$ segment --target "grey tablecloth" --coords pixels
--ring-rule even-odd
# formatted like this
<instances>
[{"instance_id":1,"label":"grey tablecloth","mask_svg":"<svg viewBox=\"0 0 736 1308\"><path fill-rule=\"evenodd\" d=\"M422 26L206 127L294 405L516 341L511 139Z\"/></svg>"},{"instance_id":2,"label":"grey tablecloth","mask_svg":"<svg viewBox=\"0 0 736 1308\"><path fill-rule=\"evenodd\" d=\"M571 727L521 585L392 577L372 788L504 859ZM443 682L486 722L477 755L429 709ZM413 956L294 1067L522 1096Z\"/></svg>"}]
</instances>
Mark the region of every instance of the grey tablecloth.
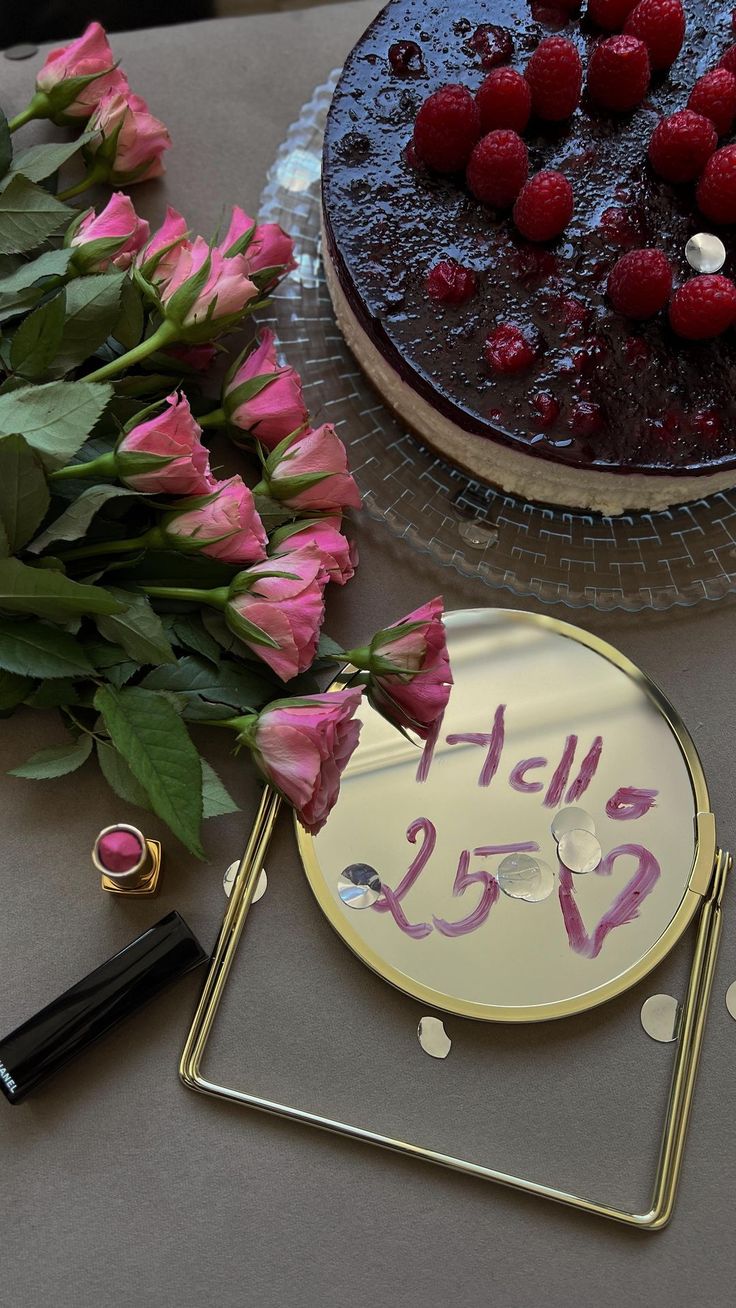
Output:
<instances>
[{"instance_id":1,"label":"grey tablecloth","mask_svg":"<svg viewBox=\"0 0 736 1308\"><path fill-rule=\"evenodd\" d=\"M18 1110L0 1105L0 1305L33 1308L44 1302L88 1308L162 1304L167 1308L193 1308L199 1304L329 1307L352 1303L383 1308L495 1303L508 1308L575 1301L616 1308L625 1302L722 1308L733 1302L733 1221L736 1151L733 1098L736 1028L724 1009L724 992L736 973L731 894L678 1210L666 1233L646 1237L439 1171L194 1096L179 1084L175 1070L199 983L190 977ZM196 230L213 230L227 200L255 207L269 161L301 105L352 45L376 9L372 0L350 4L118 36L114 43L133 84L171 128L175 144L164 183L138 191L151 217L160 217L167 198L184 210ZM195 865L169 842L163 891L156 903L115 901L97 891L87 855L95 831L122 810L90 766L75 777L39 786L0 777L2 822L0 942L0 1028L8 1030L170 907L181 910L208 945L214 940L223 907L221 871L239 852L253 799L243 795L245 814L209 826L210 866ZM675 612L663 619L580 616L644 667L678 705L695 737L709 778L723 844L736 845L733 811L734 611L725 605ZM442 589L449 608L508 601L412 553L365 520L358 529L363 566L354 584L332 601L334 634L354 639ZM54 721L25 713L0 727L0 765L3 772L53 735ZM0 97L11 112L25 102L34 64L0 61ZM640 1153L652 1151L651 1133L643 1139L632 1105L631 1135L616 1161L622 1194ZM288 823L283 823L268 865L296 869L296 853ZM277 962L288 984L300 985L300 950L281 950ZM588 1101L571 1109L586 1124L584 1146L595 1152L595 1114ZM213 744L207 751L235 787L238 767ZM517 1048L535 1085L535 1040ZM633 1034L641 992L627 1001ZM557 1057L567 1065L575 1046L562 1041ZM269 1060L267 1041L249 1059ZM353 1094L345 1067L345 1096Z\"/></svg>"}]
</instances>

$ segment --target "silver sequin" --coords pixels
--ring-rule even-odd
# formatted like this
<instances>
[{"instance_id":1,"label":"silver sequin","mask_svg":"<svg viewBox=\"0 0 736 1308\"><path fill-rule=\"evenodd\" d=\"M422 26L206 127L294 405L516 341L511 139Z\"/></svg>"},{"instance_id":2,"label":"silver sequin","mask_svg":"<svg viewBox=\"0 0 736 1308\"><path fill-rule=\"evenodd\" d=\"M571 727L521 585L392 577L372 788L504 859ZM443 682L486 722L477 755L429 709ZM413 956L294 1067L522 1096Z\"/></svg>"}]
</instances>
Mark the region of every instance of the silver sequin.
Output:
<instances>
[{"instance_id":1,"label":"silver sequin","mask_svg":"<svg viewBox=\"0 0 736 1308\"><path fill-rule=\"evenodd\" d=\"M671 1042L677 1039L680 1019L680 1010L678 1002L673 996L666 994L656 994L649 997L642 1006L640 1017L643 1029L653 1040L663 1043Z\"/></svg>"},{"instance_id":2,"label":"silver sequin","mask_svg":"<svg viewBox=\"0 0 736 1308\"><path fill-rule=\"evenodd\" d=\"M501 889L508 897L529 902L539 902L549 897L554 887L554 873L551 867L541 859L522 853L514 853L504 858L498 869L498 881Z\"/></svg>"},{"instance_id":3,"label":"silver sequin","mask_svg":"<svg viewBox=\"0 0 736 1308\"><path fill-rule=\"evenodd\" d=\"M709 274L716 273L723 267L726 259L726 250L724 244L718 236L704 231L691 237L686 244L685 253L688 263L696 272Z\"/></svg>"},{"instance_id":4,"label":"silver sequin","mask_svg":"<svg viewBox=\"0 0 736 1308\"><path fill-rule=\"evenodd\" d=\"M574 829L565 833L561 838L558 845L559 860L572 872L578 874L585 874L594 871L599 865L602 855L601 846L595 835L584 829Z\"/></svg>"}]
</instances>

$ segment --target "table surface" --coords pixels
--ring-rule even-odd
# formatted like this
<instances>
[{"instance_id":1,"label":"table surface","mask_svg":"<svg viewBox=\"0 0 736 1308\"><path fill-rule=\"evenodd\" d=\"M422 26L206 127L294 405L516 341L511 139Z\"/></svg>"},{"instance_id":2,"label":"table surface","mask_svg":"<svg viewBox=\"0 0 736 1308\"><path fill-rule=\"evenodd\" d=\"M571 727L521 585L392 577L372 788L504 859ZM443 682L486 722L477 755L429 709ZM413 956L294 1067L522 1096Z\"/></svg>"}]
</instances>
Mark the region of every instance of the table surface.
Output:
<instances>
[{"instance_id":1,"label":"table surface","mask_svg":"<svg viewBox=\"0 0 736 1308\"><path fill-rule=\"evenodd\" d=\"M17 1109L0 1105L1 1247L0 1304L32 1308L45 1301L84 1308L156 1304L188 1308L206 1302L274 1308L357 1304L420 1308L449 1302L563 1305L573 1299L616 1308L623 1302L720 1307L733 1302L732 1247L736 1141L733 1103L736 1027L725 1011L724 992L736 974L731 892L678 1206L671 1227L657 1235L636 1233L429 1167L193 1095L177 1080L176 1067L201 979L190 976ZM162 892L156 903L118 901L96 890L87 852L99 827L125 816L91 765L73 777L36 785L4 777L4 771L53 738L56 719L27 712L3 724L0 739L0 803L4 814L0 938L0 1027L8 1030L170 908L178 908L207 945L214 942L223 909L222 871L241 851L255 787L240 787L244 813L208 825L209 864L196 864L169 840ZM174 141L164 182L138 188L137 201L157 221L169 199L204 233L215 228L228 201L254 209L274 151L314 88L340 62L375 12L373 0L114 36L114 46L134 86L170 126ZM582 624L608 638L658 681L686 719L704 761L722 844L736 846L732 800L733 640L736 616L728 604L656 616L582 615ZM396 541L381 527L364 520L355 528L363 562L355 582L331 599L331 631L349 643L442 590L448 608L508 603L507 598L438 568ZM545 1057L545 1085L537 1087L536 1032L517 1040L531 1093L554 1097L556 1082L567 1085L579 1029L574 1019ZM641 989L618 1003L632 1033L620 1076L646 1097L653 1047L638 1036ZM629 1132L612 1163L620 1188L651 1167L651 1122L644 1131L633 1105ZM36 61L13 63L0 58L0 98L9 113L26 101ZM594 1160L597 1141L595 1072L585 1068L585 1101L572 1104L572 1119ZM283 820L268 863L272 877L297 874L297 855L288 821ZM239 770L218 741L203 740L205 751L235 789ZM285 985L301 985L298 944L275 960ZM268 1048L248 1050L267 1073ZM25 133L28 142L47 129L33 126Z\"/></svg>"}]
</instances>

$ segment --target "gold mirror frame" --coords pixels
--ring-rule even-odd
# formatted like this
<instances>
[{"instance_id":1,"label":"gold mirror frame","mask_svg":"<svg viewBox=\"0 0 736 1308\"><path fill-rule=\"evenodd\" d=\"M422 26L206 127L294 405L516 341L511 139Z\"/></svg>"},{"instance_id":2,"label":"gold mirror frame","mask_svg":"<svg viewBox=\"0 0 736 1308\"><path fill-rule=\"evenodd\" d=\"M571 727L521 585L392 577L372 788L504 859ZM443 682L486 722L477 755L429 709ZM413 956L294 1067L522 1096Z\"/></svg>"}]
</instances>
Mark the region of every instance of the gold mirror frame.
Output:
<instances>
[{"instance_id":1,"label":"gold mirror frame","mask_svg":"<svg viewBox=\"0 0 736 1308\"><path fill-rule=\"evenodd\" d=\"M642 682L652 694L677 738L690 771L698 810L695 861L686 894L670 925L639 965L595 992L591 1003L601 1003L634 984L667 954L700 907L699 918L687 992L682 1011L674 1069L650 1207L643 1212L613 1206L409 1142L382 1135L350 1123L335 1120L212 1081L202 1074L202 1061L240 941L281 804L279 794L266 787L236 877L211 963L181 1058L179 1072L183 1083L193 1090L385 1148L637 1228L652 1231L662 1229L673 1215L722 925L722 900L732 861L729 854L716 848L714 816L708 811L707 787L700 762L689 734L660 691L635 666L608 643L546 615L518 615L581 642ZM587 1002L571 1010L563 1003L554 1017L591 1007ZM308 848L308 838L297 831L301 848ZM436 1005L430 993L415 996ZM541 1014L536 1011L524 1020L538 1020Z\"/></svg>"}]
</instances>

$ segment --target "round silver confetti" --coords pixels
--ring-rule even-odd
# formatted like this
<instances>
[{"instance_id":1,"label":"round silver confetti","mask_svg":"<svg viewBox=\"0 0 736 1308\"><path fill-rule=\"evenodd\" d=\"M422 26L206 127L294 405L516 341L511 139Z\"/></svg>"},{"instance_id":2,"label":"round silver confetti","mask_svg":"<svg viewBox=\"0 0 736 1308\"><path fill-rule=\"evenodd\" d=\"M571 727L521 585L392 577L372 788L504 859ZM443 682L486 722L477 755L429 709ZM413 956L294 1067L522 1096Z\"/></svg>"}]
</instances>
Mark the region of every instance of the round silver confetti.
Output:
<instances>
[{"instance_id":1,"label":"round silver confetti","mask_svg":"<svg viewBox=\"0 0 736 1308\"><path fill-rule=\"evenodd\" d=\"M568 832L574 830L581 830L595 834L595 822L592 816L585 810L579 807L568 807L560 810L555 816L551 824L551 831L557 841Z\"/></svg>"},{"instance_id":2,"label":"round silver confetti","mask_svg":"<svg viewBox=\"0 0 736 1308\"><path fill-rule=\"evenodd\" d=\"M663 1043L669 1043L677 1039L679 1026L680 1008L678 1002L673 996L666 994L656 994L649 997L642 1006L640 1017L643 1029L653 1040Z\"/></svg>"},{"instance_id":3,"label":"round silver confetti","mask_svg":"<svg viewBox=\"0 0 736 1308\"><path fill-rule=\"evenodd\" d=\"M725 1001L727 1009L732 1018L736 1019L736 980L729 985L729 986L726 992Z\"/></svg>"},{"instance_id":4,"label":"round silver confetti","mask_svg":"<svg viewBox=\"0 0 736 1308\"><path fill-rule=\"evenodd\" d=\"M445 1059L449 1054L452 1043L445 1030L443 1021L433 1016L425 1016L420 1019L417 1030L417 1035L421 1046L425 1053L436 1059Z\"/></svg>"},{"instance_id":5,"label":"round silver confetti","mask_svg":"<svg viewBox=\"0 0 736 1308\"><path fill-rule=\"evenodd\" d=\"M240 865L240 861L236 860L227 869L224 875L223 882L223 887L228 898L230 897L236 874ZM261 869L260 875L251 902L254 903L261 899L266 891L268 882L265 869Z\"/></svg>"},{"instance_id":6,"label":"round silver confetti","mask_svg":"<svg viewBox=\"0 0 736 1308\"><path fill-rule=\"evenodd\" d=\"M572 872L580 875L590 873L596 869L601 861L602 853L601 846L595 835L584 829L574 829L565 833L561 838L558 845L558 853L561 862Z\"/></svg>"},{"instance_id":7,"label":"round silver confetti","mask_svg":"<svg viewBox=\"0 0 736 1308\"><path fill-rule=\"evenodd\" d=\"M350 865L343 870L338 880L337 887L339 897L346 906L356 909L363 909L372 906L380 896L382 892L380 879L376 871L370 865L358 863Z\"/></svg>"},{"instance_id":8,"label":"round silver confetti","mask_svg":"<svg viewBox=\"0 0 736 1308\"><path fill-rule=\"evenodd\" d=\"M504 858L498 869L498 880L500 888L508 897L529 902L540 902L549 897L554 887L554 873L551 867L541 859L522 853L514 853Z\"/></svg>"},{"instance_id":9,"label":"round silver confetti","mask_svg":"<svg viewBox=\"0 0 736 1308\"><path fill-rule=\"evenodd\" d=\"M691 237L686 244L685 253L688 263L696 272L710 274L718 272L724 265L726 258L726 248L719 237L711 233L701 232Z\"/></svg>"}]
</instances>

